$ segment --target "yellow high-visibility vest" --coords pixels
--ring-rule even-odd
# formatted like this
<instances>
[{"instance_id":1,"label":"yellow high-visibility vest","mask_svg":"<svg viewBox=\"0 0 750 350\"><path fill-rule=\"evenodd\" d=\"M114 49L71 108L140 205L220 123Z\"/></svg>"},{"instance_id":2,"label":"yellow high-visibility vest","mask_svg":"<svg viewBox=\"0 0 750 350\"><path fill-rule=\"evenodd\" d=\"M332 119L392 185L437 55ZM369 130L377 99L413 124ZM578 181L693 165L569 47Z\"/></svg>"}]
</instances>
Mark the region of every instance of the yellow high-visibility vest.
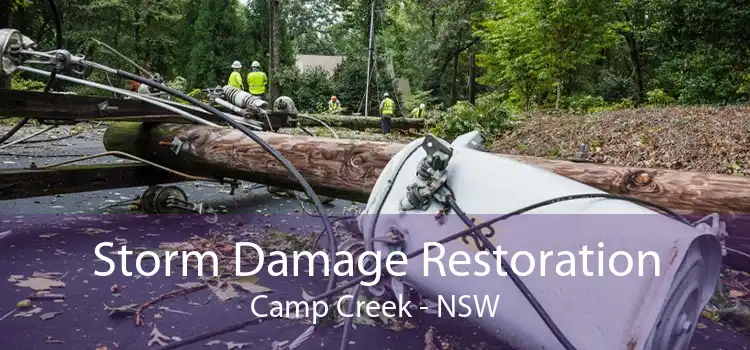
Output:
<instances>
[{"instance_id":1,"label":"yellow high-visibility vest","mask_svg":"<svg viewBox=\"0 0 750 350\"><path fill-rule=\"evenodd\" d=\"M240 73L238 71L234 71L230 74L227 85L237 88L241 90L244 90L242 82L242 78Z\"/></svg>"},{"instance_id":2,"label":"yellow high-visibility vest","mask_svg":"<svg viewBox=\"0 0 750 350\"><path fill-rule=\"evenodd\" d=\"M389 98L384 98L381 110L381 115L392 115L393 113L393 102L394 101Z\"/></svg>"},{"instance_id":3,"label":"yellow high-visibility vest","mask_svg":"<svg viewBox=\"0 0 750 350\"><path fill-rule=\"evenodd\" d=\"M250 72L247 76L247 81L250 93L254 95L259 95L264 94L266 89L266 85L268 81L266 74L263 72L257 71L253 71L255 72Z\"/></svg>"},{"instance_id":4,"label":"yellow high-visibility vest","mask_svg":"<svg viewBox=\"0 0 750 350\"><path fill-rule=\"evenodd\" d=\"M413 109L411 113L414 118L423 118L424 116L425 111L424 110L419 108L420 107L417 107Z\"/></svg>"}]
</instances>

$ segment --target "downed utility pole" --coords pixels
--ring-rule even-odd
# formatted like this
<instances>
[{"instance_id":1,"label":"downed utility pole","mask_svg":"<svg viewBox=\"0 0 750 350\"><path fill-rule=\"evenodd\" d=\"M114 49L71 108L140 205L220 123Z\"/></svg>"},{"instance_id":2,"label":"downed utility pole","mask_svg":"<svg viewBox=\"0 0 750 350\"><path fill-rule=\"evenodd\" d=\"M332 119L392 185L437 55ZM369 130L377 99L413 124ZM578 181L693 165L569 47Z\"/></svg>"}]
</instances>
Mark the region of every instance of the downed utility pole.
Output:
<instances>
[{"instance_id":1,"label":"downed utility pole","mask_svg":"<svg viewBox=\"0 0 750 350\"><path fill-rule=\"evenodd\" d=\"M126 152L187 173L203 176L225 177L295 189L299 186L287 174L284 169L257 145L237 130L190 125L166 124L153 125L134 123L118 123L109 127L103 138L106 150ZM542 168L607 192L637 197L681 212L710 213L714 212L738 214L750 213L750 178L659 169L626 168L513 155L498 155ZM320 194L340 198L365 202L382 170L395 154L406 145L394 143L318 138L266 133L258 133L271 145L292 162ZM177 138L182 144L176 155L167 145ZM502 174L498 174L498 179L502 181Z\"/></svg>"}]
</instances>

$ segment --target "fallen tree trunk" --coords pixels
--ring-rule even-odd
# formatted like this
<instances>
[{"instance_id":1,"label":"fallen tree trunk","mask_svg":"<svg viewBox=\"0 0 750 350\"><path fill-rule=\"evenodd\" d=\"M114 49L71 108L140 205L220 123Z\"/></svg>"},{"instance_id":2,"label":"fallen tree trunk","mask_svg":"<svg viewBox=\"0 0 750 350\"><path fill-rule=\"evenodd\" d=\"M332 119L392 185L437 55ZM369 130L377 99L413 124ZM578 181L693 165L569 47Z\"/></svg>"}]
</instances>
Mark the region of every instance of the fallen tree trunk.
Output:
<instances>
[{"instance_id":1,"label":"fallen tree trunk","mask_svg":"<svg viewBox=\"0 0 750 350\"><path fill-rule=\"evenodd\" d=\"M750 178L659 169L625 168L521 156L499 155L548 170L607 192L636 197L656 203L690 216L694 220L709 213L718 212L728 222L727 229L731 234L727 241L727 246L750 254L750 215L736 215L750 213ZM234 129L172 124L116 123L109 127L104 136L106 150L126 152L193 175L221 178L226 177L300 190L300 186L279 163L248 137ZM271 133L260 133L261 137L274 147L298 169L318 194L361 202L367 202L370 191L384 168L394 155L406 145L402 144L296 136ZM739 269L750 270L750 260L736 254L730 254L724 263ZM176 137L184 143L177 155L167 146Z\"/></svg>"},{"instance_id":2,"label":"fallen tree trunk","mask_svg":"<svg viewBox=\"0 0 750 350\"><path fill-rule=\"evenodd\" d=\"M333 115L310 115L321 120L332 127L338 127L356 130L375 129L380 129L380 117L349 116ZM434 121L426 119L408 118L392 118L391 129L421 129L434 125ZM315 121L303 118L299 118L300 125L305 126L322 126Z\"/></svg>"},{"instance_id":3,"label":"fallen tree trunk","mask_svg":"<svg viewBox=\"0 0 750 350\"><path fill-rule=\"evenodd\" d=\"M127 152L173 168L203 176L227 177L291 188L298 188L282 166L250 139L238 130L188 125L166 124L153 125L133 123L120 123L111 125L104 136L106 150ZM514 155L500 155L548 170L607 192L633 196L653 202L675 210L708 213L750 213L750 178L659 169L625 168ZM391 158L406 145L401 144L366 141L319 138L262 133L262 137L291 161L315 188L324 194L352 200L365 201L381 172ZM177 156L165 145L176 137L185 143Z\"/></svg>"}]
</instances>

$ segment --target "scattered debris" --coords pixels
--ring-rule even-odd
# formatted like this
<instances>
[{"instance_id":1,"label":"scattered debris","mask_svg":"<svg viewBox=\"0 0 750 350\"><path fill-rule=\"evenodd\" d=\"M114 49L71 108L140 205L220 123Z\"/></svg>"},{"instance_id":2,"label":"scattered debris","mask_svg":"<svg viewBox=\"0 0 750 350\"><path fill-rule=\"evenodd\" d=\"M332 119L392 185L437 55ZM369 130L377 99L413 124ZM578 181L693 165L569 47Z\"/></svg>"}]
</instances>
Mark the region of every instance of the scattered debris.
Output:
<instances>
[{"instance_id":1,"label":"scattered debris","mask_svg":"<svg viewBox=\"0 0 750 350\"><path fill-rule=\"evenodd\" d=\"M43 320L48 320L53 318L57 316L58 315L63 314L63 312L48 312L50 313L45 313L39 316Z\"/></svg>"},{"instance_id":2,"label":"scattered debris","mask_svg":"<svg viewBox=\"0 0 750 350\"><path fill-rule=\"evenodd\" d=\"M730 269L725 269L722 274L723 277L720 281L716 291L710 303L706 306L702 312L703 316L715 322L723 323L733 330L741 333L750 334L750 307L744 299L748 294L746 285L750 279L741 272ZM740 281L738 277L743 277L744 281Z\"/></svg>"},{"instance_id":3,"label":"scattered debris","mask_svg":"<svg viewBox=\"0 0 750 350\"><path fill-rule=\"evenodd\" d=\"M119 288L118 284L115 284L110 287L110 293L114 294L119 292Z\"/></svg>"},{"instance_id":4,"label":"scattered debris","mask_svg":"<svg viewBox=\"0 0 750 350\"><path fill-rule=\"evenodd\" d=\"M65 283L58 280L54 280L47 278L42 278L32 277L25 280L18 281L16 286L21 287L26 287L30 288L35 291L48 290L54 287L64 287Z\"/></svg>"},{"instance_id":5,"label":"scattered debris","mask_svg":"<svg viewBox=\"0 0 750 350\"><path fill-rule=\"evenodd\" d=\"M81 232L79 233L91 236L92 236L104 233L109 233L113 231L111 230L107 230L95 228L86 228Z\"/></svg>"},{"instance_id":6,"label":"scattered debris","mask_svg":"<svg viewBox=\"0 0 750 350\"><path fill-rule=\"evenodd\" d=\"M225 283L220 281L218 286L210 286L210 290L222 301L225 301L239 296L234 287L229 283Z\"/></svg>"},{"instance_id":7,"label":"scattered debris","mask_svg":"<svg viewBox=\"0 0 750 350\"><path fill-rule=\"evenodd\" d=\"M183 289L190 289L202 286L204 285L204 283L198 282L189 282L185 283L177 284L175 285Z\"/></svg>"},{"instance_id":8,"label":"scattered debris","mask_svg":"<svg viewBox=\"0 0 750 350\"><path fill-rule=\"evenodd\" d=\"M54 234L43 234L39 235L40 238L44 238L46 239L59 235L56 233L52 233Z\"/></svg>"},{"instance_id":9,"label":"scattered debris","mask_svg":"<svg viewBox=\"0 0 750 350\"><path fill-rule=\"evenodd\" d=\"M162 306L162 307L157 308L162 311L174 313L179 314L188 315L192 315L191 313L178 310L172 309L171 308Z\"/></svg>"},{"instance_id":10,"label":"scattered debris","mask_svg":"<svg viewBox=\"0 0 750 350\"><path fill-rule=\"evenodd\" d=\"M22 275L12 275L8 277L8 282L15 283L24 278L24 276Z\"/></svg>"},{"instance_id":11,"label":"scattered debris","mask_svg":"<svg viewBox=\"0 0 750 350\"><path fill-rule=\"evenodd\" d=\"M54 339L50 336L47 336L45 343L52 344L62 344L65 343L61 340L58 340Z\"/></svg>"},{"instance_id":12,"label":"scattered debris","mask_svg":"<svg viewBox=\"0 0 750 350\"><path fill-rule=\"evenodd\" d=\"M239 277L230 281L234 285L239 287L250 293L265 293L272 292L273 290L260 285L256 284L260 277L254 275L252 276Z\"/></svg>"},{"instance_id":13,"label":"scattered debris","mask_svg":"<svg viewBox=\"0 0 750 350\"><path fill-rule=\"evenodd\" d=\"M30 317L41 312L43 308L37 307L29 311L19 313L14 315L13 317Z\"/></svg>"},{"instance_id":14,"label":"scattered debris","mask_svg":"<svg viewBox=\"0 0 750 350\"><path fill-rule=\"evenodd\" d=\"M439 348L436 344L435 328L431 326L430 326L428 330L426 332L424 338L425 346L424 350L439 350L442 348Z\"/></svg>"},{"instance_id":15,"label":"scattered debris","mask_svg":"<svg viewBox=\"0 0 750 350\"><path fill-rule=\"evenodd\" d=\"M284 350L288 348L289 341L283 341L281 342L277 341L273 341L271 347L272 350Z\"/></svg>"},{"instance_id":16,"label":"scattered debris","mask_svg":"<svg viewBox=\"0 0 750 350\"><path fill-rule=\"evenodd\" d=\"M158 344L160 346L165 346L169 343L165 342L171 339L171 338L165 335L158 330L155 325L154 326L151 333L150 334L150 339L148 342L147 346L150 347L154 344Z\"/></svg>"},{"instance_id":17,"label":"scattered debris","mask_svg":"<svg viewBox=\"0 0 750 350\"><path fill-rule=\"evenodd\" d=\"M188 293L205 288L208 285L202 284L192 288L175 290L161 295L151 300L137 306L135 313L136 319L136 325L138 326L143 324L142 313L143 310L160 301L173 296L188 294Z\"/></svg>"},{"instance_id":18,"label":"scattered debris","mask_svg":"<svg viewBox=\"0 0 750 350\"><path fill-rule=\"evenodd\" d=\"M239 349L244 348L244 346L251 344L249 343L242 343L226 342L225 345L227 346L227 350Z\"/></svg>"},{"instance_id":19,"label":"scattered debris","mask_svg":"<svg viewBox=\"0 0 750 350\"><path fill-rule=\"evenodd\" d=\"M115 315L130 314L135 314L139 305L140 304L131 304L117 307L113 307L107 306L105 303L104 307L105 311L109 312L110 317L111 316Z\"/></svg>"},{"instance_id":20,"label":"scattered debris","mask_svg":"<svg viewBox=\"0 0 750 350\"><path fill-rule=\"evenodd\" d=\"M213 340L208 342L204 345L207 346L211 346L221 344L221 341L217 340Z\"/></svg>"}]
</instances>

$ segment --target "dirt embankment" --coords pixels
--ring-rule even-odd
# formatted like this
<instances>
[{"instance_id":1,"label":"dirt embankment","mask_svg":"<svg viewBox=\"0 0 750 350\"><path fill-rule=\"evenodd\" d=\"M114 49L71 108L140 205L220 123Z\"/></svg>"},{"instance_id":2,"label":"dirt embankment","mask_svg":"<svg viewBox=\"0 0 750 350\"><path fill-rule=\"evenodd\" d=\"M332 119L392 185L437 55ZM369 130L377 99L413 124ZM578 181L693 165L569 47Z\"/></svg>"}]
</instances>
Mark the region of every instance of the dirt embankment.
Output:
<instances>
[{"instance_id":1,"label":"dirt embankment","mask_svg":"<svg viewBox=\"0 0 750 350\"><path fill-rule=\"evenodd\" d=\"M680 170L738 175L750 174L750 106L730 107L651 108L635 109L579 115L554 113L535 113L527 116L513 132L494 142L490 147L495 152L564 159L574 157L581 143L589 146L590 160L599 163L623 166L676 169Z\"/></svg>"}]
</instances>

